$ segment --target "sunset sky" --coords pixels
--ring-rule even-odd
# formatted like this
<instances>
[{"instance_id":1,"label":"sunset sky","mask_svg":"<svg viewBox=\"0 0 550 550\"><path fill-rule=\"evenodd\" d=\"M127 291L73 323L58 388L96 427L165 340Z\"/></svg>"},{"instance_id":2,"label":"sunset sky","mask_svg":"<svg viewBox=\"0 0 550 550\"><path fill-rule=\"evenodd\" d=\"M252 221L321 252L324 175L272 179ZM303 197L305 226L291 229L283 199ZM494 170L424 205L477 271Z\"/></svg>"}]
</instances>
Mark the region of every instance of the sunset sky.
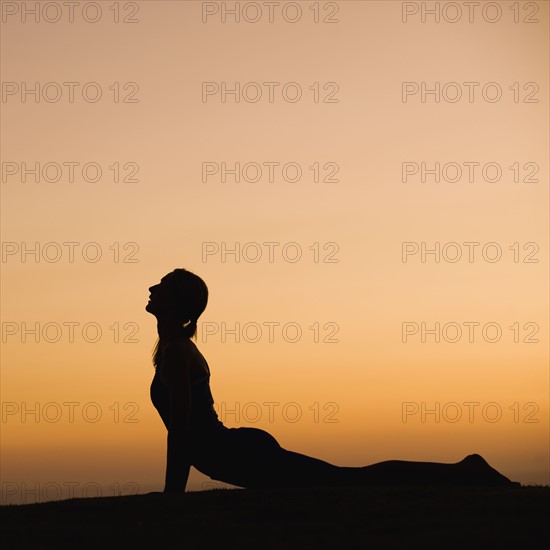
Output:
<instances>
[{"instance_id":1,"label":"sunset sky","mask_svg":"<svg viewBox=\"0 0 550 550\"><path fill-rule=\"evenodd\" d=\"M1 141L2 503L163 490L167 432L149 398L157 322L145 309L151 285L178 266L202 276L210 290L209 304L198 324L197 344L212 369L211 388L222 421L229 427L252 426L270 431L283 447L340 465L359 466L390 459L455 462L474 451L515 482L549 484L549 458L549 6L547 2L483 2L471 13L464 2L439 2L439 12L431 14L436 2L361 1L239 2L160 1L80 2L72 12L61 2L21 2L1 2ZM223 486L192 469L188 490Z\"/></svg>"}]
</instances>

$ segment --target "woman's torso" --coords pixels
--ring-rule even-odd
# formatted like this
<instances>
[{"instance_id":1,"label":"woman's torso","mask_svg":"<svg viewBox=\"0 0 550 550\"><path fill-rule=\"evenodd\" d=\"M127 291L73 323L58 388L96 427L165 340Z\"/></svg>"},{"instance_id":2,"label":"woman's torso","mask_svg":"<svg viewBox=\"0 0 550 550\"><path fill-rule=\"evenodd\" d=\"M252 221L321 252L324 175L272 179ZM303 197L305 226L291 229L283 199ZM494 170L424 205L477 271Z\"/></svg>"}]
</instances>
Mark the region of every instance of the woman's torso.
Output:
<instances>
[{"instance_id":1,"label":"woman's torso","mask_svg":"<svg viewBox=\"0 0 550 550\"><path fill-rule=\"evenodd\" d=\"M214 402L209 385L210 371L206 360L190 339L181 343L184 351L189 359L191 390L191 414L190 419L192 438L199 439L215 435L220 431L226 429L220 421L214 408ZM167 429L169 428L169 386L163 375L162 360L161 364L157 366L150 390L151 401L159 413Z\"/></svg>"}]
</instances>

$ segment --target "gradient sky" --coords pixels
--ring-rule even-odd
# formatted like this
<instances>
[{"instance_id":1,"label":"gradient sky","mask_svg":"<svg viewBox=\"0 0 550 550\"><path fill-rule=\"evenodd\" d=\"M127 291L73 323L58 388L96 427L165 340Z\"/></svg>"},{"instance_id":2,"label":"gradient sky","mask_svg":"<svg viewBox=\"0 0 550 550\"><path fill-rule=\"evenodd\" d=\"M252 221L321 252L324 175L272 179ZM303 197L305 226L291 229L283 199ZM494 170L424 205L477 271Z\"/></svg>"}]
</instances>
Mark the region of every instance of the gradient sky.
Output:
<instances>
[{"instance_id":1,"label":"gradient sky","mask_svg":"<svg viewBox=\"0 0 550 550\"><path fill-rule=\"evenodd\" d=\"M363 465L389 459L455 462L476 451L507 476L523 483L549 483L548 93L549 5L542 2L493 2L490 10L483 1L469 22L465 4L460 19L450 7L422 22L421 3L390 1L319 2L320 23L314 21L316 2L280 3L271 22L265 2L257 23L251 6L238 23L222 11L236 2L159 1L109 2L68 13L59 1L36 16L26 12L35 2L2 2L1 51L2 260L1 293L2 343L2 502L28 502L75 496L163 490L166 431L149 399L156 320L145 311L150 286L175 267L185 267L201 276L210 288L210 304L200 320L197 344L212 368L211 388L223 421L230 427L251 426L269 430L283 447L342 465ZM246 89L248 96L202 95L204 83ZM251 165L238 183L230 172L221 178L222 162L229 169L239 163L264 166L257 182ZM188 490L219 486L193 469ZM421 247L443 251L439 262L420 254ZM431 170L440 166L439 183L429 171L422 180L421 167ZM298 102L289 101L297 87L286 83L298 83L303 95ZM434 329L438 322L440 341L420 329ZM440 87L439 100L420 91ZM224 330L240 326L240 342ZM403 258L402 243L419 252ZM419 92L403 97L403 82ZM220 252L239 246L239 257ZM419 331L403 339L403 326ZM205 163L219 171L204 177ZM26 174L38 162L41 175ZM66 163L76 163L73 182ZM321 181L314 181L314 165L318 163ZM38 256L22 253L38 245ZM23 332L38 325L39 336ZM38 97L28 92L39 83ZM463 257L453 262L458 245ZM470 342L467 327L476 327Z\"/></svg>"}]
</instances>

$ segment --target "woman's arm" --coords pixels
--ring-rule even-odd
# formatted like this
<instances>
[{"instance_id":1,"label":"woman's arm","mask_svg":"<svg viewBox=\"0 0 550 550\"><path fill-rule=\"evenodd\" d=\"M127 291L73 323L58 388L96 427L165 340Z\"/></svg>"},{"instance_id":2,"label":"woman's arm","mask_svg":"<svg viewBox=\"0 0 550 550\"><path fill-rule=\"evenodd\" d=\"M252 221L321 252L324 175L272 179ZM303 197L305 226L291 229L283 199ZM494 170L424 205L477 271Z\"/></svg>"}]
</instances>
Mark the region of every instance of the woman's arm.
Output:
<instances>
[{"instance_id":1,"label":"woman's arm","mask_svg":"<svg viewBox=\"0 0 550 550\"><path fill-rule=\"evenodd\" d=\"M191 400L190 367L189 360L184 351L177 345L167 347L163 353L163 359L162 366L164 378L169 386L169 399L170 403L169 422L167 442L167 459L165 484L164 493L181 493L185 491L191 465L190 448L190 422Z\"/></svg>"}]
</instances>

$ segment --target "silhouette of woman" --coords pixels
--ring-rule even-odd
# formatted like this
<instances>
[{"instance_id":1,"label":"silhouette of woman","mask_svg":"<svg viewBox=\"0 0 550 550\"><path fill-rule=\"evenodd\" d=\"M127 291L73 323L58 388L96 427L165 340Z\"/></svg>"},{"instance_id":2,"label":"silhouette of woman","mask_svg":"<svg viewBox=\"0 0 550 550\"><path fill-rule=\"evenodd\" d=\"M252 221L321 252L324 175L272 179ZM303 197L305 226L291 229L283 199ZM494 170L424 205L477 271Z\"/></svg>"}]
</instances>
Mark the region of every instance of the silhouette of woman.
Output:
<instances>
[{"instance_id":1,"label":"silhouette of woman","mask_svg":"<svg viewBox=\"0 0 550 550\"><path fill-rule=\"evenodd\" d=\"M282 448L273 436L261 429L247 427L227 428L217 417L209 384L210 372L207 362L191 339L196 334L197 320L207 306L208 288L202 279L186 269L178 268L162 278L160 283L149 288L151 295L145 309L157 318L158 338L153 357L155 373L150 390L150 396L168 431L165 493L184 493L191 466L213 479L246 488L327 486L332 485L423 485L510 486L517 485L494 469L479 455L473 454L456 463L415 462L392 460L361 467L343 467Z\"/></svg>"}]
</instances>

